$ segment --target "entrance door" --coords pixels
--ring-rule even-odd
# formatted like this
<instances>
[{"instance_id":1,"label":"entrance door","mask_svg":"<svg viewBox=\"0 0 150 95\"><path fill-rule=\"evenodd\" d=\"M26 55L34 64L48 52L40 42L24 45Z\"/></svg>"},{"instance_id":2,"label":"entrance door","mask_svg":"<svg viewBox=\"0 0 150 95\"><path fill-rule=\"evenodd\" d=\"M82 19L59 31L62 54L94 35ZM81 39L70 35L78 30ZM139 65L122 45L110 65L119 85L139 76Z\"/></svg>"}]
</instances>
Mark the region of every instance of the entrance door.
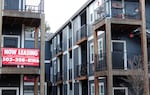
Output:
<instances>
[{"instance_id":1,"label":"entrance door","mask_svg":"<svg viewBox=\"0 0 150 95\"><path fill-rule=\"evenodd\" d=\"M127 69L127 62L126 59L127 61L126 48L126 42L125 41L117 40L112 40L112 63L113 69Z\"/></svg>"},{"instance_id":2,"label":"entrance door","mask_svg":"<svg viewBox=\"0 0 150 95\"><path fill-rule=\"evenodd\" d=\"M19 93L18 88L0 88L0 95L19 95Z\"/></svg>"}]
</instances>

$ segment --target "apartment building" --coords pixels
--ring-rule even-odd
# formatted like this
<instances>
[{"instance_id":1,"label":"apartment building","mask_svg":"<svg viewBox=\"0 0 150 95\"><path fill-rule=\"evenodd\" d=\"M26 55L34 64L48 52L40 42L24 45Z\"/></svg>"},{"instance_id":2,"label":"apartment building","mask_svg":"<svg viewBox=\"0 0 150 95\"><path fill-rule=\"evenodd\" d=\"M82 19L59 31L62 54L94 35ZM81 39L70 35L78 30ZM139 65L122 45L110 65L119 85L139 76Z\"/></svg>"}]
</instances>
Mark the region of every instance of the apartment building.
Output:
<instances>
[{"instance_id":1,"label":"apartment building","mask_svg":"<svg viewBox=\"0 0 150 95\"><path fill-rule=\"evenodd\" d=\"M142 93L145 95L149 95L148 63L150 59L149 54L149 50L150 16L149 18L150 12L150 0L88 0L77 12L62 25L50 39L50 49L51 57L50 62L51 66L50 69L50 80L52 84L51 95L135 95L136 91L134 91L133 85L126 80L131 76L142 75L143 84L143 88L140 93ZM137 66L137 64L141 66L135 67L132 66Z\"/></svg>"},{"instance_id":2,"label":"apartment building","mask_svg":"<svg viewBox=\"0 0 150 95\"><path fill-rule=\"evenodd\" d=\"M44 37L45 39L44 18L44 1L42 0L37 0L36 3L29 3L29 0L0 0L0 32L1 30L0 35L1 39L0 42L1 46L0 50L1 50L0 56L1 60L0 65L0 95L29 95L31 94L26 94L26 90L30 89L30 88L26 83L29 79L33 79L33 89L32 93L34 93L34 95L38 95L39 91L38 90L38 83L40 80L40 95L44 95L45 91L44 86L45 81L44 68L45 57L44 54L45 54L44 50L45 46L45 42ZM29 27L34 29L35 33L35 35L34 40L32 46L29 41L30 40L26 40L25 32L29 31ZM38 49L38 34L39 30L41 34L40 37L40 49Z\"/></svg>"}]
</instances>

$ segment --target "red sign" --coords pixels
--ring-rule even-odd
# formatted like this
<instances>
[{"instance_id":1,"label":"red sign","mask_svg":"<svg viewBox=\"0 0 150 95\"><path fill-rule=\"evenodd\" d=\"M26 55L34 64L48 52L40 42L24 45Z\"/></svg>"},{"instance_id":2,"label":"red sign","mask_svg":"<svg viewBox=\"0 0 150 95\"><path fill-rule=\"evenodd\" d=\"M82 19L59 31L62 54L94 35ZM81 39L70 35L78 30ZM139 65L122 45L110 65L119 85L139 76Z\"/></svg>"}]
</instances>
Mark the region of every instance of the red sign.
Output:
<instances>
[{"instance_id":1,"label":"red sign","mask_svg":"<svg viewBox=\"0 0 150 95\"><path fill-rule=\"evenodd\" d=\"M39 66L39 49L31 49L17 48L2 48L2 64L5 65L16 65L31 66Z\"/></svg>"}]
</instances>

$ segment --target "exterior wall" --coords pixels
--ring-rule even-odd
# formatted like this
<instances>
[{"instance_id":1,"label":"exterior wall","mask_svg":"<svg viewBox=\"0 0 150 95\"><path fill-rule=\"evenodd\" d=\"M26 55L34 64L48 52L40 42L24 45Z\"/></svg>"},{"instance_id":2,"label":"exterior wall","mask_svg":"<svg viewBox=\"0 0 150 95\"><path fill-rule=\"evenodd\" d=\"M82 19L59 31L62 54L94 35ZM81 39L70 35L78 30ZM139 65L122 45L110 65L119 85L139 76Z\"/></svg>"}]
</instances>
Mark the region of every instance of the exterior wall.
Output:
<instances>
[{"instance_id":1,"label":"exterior wall","mask_svg":"<svg viewBox=\"0 0 150 95\"><path fill-rule=\"evenodd\" d=\"M73 63L72 69L73 69L72 73L73 77L72 81L73 85L72 84L73 90L74 95L82 95L81 90L82 86L79 84L84 80L76 80L79 76L77 75L79 71L78 69L77 71L77 65L81 64L86 61L87 61L88 69L88 84L87 88L89 89L88 94L89 95L91 95L91 86L94 82L94 62L90 62L90 46L93 42L92 24L95 22L95 18L96 19L94 10L99 6L95 5L97 4L97 1L93 1L93 2L86 6L86 8L81 11L68 22L72 24L72 49L71 47L72 55L72 60L73 58L72 65ZM112 43L115 39L115 41L122 41L126 43L126 45L124 48L127 50L122 52L124 53L122 54L127 53L127 62L128 64L128 60L133 58L136 55L141 55L141 40L138 33L135 37L131 38L129 35L131 31L111 31L112 35L111 34L112 39ZM68 24L59 31L57 32L62 32L63 34L63 71L64 79L62 84L63 86L64 91L63 94L65 95L70 92L68 90L69 88L67 82L68 84L68 74L67 70L69 62L67 57L69 56L68 51L70 51L68 48L68 40L67 40L69 32L67 28L68 26ZM83 26L83 24L81 15L83 11L85 11L86 9L86 20L84 24L87 24L87 43L86 41L87 47L84 49L88 51L87 52L85 55L83 55L85 59L86 59L87 56L87 60L83 60L80 58L82 58L81 53L81 46L76 43L77 36L77 32L81 27L81 22ZM105 44L107 39L105 37L105 30L104 33L99 33L98 31L98 40L102 38L103 40L103 55L104 59L103 59L106 66L105 52L106 54L106 44ZM99 82L100 83L104 83L104 95L107 95L107 77L100 77ZM139 3L136 3L135 6L132 6L132 3L128 2L126 2L126 6L128 6L127 10L132 9L133 9L139 5ZM125 60L122 56L116 55L116 56L112 56L115 60L117 57L119 61L123 63L124 59ZM148 16L149 12L148 11L150 2L148 0L146 4L146 10L147 18L149 18ZM58 59L56 56L55 49L51 49L53 50L51 51L53 55L52 58L53 61L56 59ZM55 41L53 40L57 39L57 34L51 39L52 41L51 47L53 48L54 44L55 46ZM116 81L113 81L114 87L120 87L118 86ZM134 10L132 10L127 12L130 16L132 14ZM114 67L119 65L119 63L115 63L115 62L116 61L112 60L115 65L113 65ZM147 26L149 29L149 19L147 19ZM52 66L53 68L53 64L54 62L52 62ZM120 78L122 76L116 76ZM55 81L51 81L55 83L57 82ZM112 55L113 55L113 51L112 50ZM129 65L126 66L129 68ZM110 13L109 16L110 18Z\"/></svg>"}]
</instances>

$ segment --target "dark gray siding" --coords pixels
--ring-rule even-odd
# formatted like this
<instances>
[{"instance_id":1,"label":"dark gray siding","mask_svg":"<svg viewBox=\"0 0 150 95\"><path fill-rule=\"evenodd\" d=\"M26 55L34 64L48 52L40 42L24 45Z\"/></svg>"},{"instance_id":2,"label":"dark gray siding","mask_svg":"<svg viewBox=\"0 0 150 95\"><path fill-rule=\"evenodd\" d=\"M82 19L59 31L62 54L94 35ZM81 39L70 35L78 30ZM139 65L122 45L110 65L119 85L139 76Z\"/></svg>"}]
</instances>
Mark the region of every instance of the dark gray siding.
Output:
<instances>
[{"instance_id":1,"label":"dark gray siding","mask_svg":"<svg viewBox=\"0 0 150 95\"><path fill-rule=\"evenodd\" d=\"M74 83L74 95L79 95L79 83L75 82L77 83Z\"/></svg>"},{"instance_id":2,"label":"dark gray siding","mask_svg":"<svg viewBox=\"0 0 150 95\"><path fill-rule=\"evenodd\" d=\"M67 95L67 84L62 85L64 86L64 95ZM60 92L60 94L61 94L61 93Z\"/></svg>"},{"instance_id":3,"label":"dark gray siding","mask_svg":"<svg viewBox=\"0 0 150 95\"><path fill-rule=\"evenodd\" d=\"M19 1L22 1L20 0L4 0L4 9L11 10L18 10L19 8Z\"/></svg>"},{"instance_id":4,"label":"dark gray siding","mask_svg":"<svg viewBox=\"0 0 150 95\"><path fill-rule=\"evenodd\" d=\"M46 63L45 66L45 81L50 81L50 63Z\"/></svg>"},{"instance_id":5,"label":"dark gray siding","mask_svg":"<svg viewBox=\"0 0 150 95\"><path fill-rule=\"evenodd\" d=\"M57 95L57 86L52 86L52 91L51 95Z\"/></svg>"},{"instance_id":6,"label":"dark gray siding","mask_svg":"<svg viewBox=\"0 0 150 95\"><path fill-rule=\"evenodd\" d=\"M63 57L64 63L64 81L67 81L67 55L66 53Z\"/></svg>"},{"instance_id":7,"label":"dark gray siding","mask_svg":"<svg viewBox=\"0 0 150 95\"><path fill-rule=\"evenodd\" d=\"M150 0L146 0L146 21L147 29L150 29Z\"/></svg>"},{"instance_id":8,"label":"dark gray siding","mask_svg":"<svg viewBox=\"0 0 150 95\"><path fill-rule=\"evenodd\" d=\"M77 69L78 59L79 61L78 56L79 52L78 54L78 48L77 48L75 49L74 50L74 56L73 54L74 60L73 59L74 65L74 78L78 77L77 76L77 71L78 73Z\"/></svg>"}]
</instances>

